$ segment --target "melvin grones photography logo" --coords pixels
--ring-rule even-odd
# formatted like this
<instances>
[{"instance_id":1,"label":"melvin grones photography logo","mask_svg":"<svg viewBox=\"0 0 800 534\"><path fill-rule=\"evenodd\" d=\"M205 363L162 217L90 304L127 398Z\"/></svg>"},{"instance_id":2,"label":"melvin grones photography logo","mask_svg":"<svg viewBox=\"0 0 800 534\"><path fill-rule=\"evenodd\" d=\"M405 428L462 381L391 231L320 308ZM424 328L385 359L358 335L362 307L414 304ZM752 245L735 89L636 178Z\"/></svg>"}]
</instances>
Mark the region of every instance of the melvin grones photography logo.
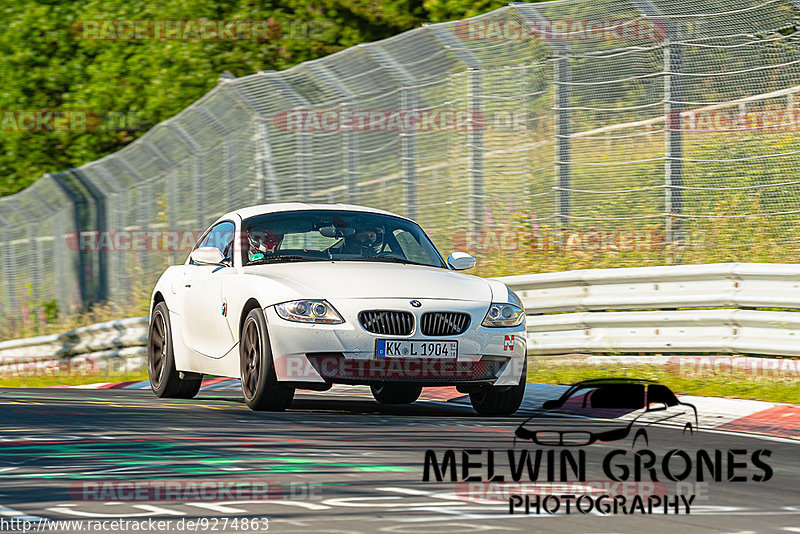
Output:
<instances>
[{"instance_id":1,"label":"melvin grones photography logo","mask_svg":"<svg viewBox=\"0 0 800 534\"><path fill-rule=\"evenodd\" d=\"M559 397L547 400L515 429L510 449L426 450L424 458L422 482L456 482L456 497L475 503L505 503L509 514L690 515L696 500L707 500L714 483L765 483L774 476L769 462L772 452L766 448L757 450L708 448L698 439L699 419L696 407L679 399L667 386L649 380L608 378L584 381L569 386Z\"/></svg>"}]
</instances>

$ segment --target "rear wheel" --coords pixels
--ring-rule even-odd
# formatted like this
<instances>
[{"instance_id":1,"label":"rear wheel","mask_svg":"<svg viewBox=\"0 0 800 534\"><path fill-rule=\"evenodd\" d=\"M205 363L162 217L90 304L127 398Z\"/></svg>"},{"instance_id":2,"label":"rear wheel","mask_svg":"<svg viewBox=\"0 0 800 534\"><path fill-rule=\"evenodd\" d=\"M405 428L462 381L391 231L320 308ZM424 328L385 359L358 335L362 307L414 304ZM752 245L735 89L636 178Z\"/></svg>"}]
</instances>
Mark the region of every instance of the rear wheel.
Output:
<instances>
[{"instance_id":1,"label":"rear wheel","mask_svg":"<svg viewBox=\"0 0 800 534\"><path fill-rule=\"evenodd\" d=\"M525 360L523 367L519 384L506 389L504 388L492 386L483 386L471 391L469 394L471 403L476 412L481 415L491 416L510 415L517 411L522 402L525 393L527 369L527 363Z\"/></svg>"},{"instance_id":2,"label":"rear wheel","mask_svg":"<svg viewBox=\"0 0 800 534\"><path fill-rule=\"evenodd\" d=\"M382 404L409 404L415 402L419 397L422 390L422 386L413 384L395 383L382 383L370 386L372 394L376 401Z\"/></svg>"},{"instance_id":3,"label":"rear wheel","mask_svg":"<svg viewBox=\"0 0 800 534\"><path fill-rule=\"evenodd\" d=\"M202 375L194 373L181 373L175 369L170 319L166 304L162 301L154 307L148 332L148 371L151 387L156 396L164 398L193 398L199 391L202 381Z\"/></svg>"},{"instance_id":4,"label":"rear wheel","mask_svg":"<svg viewBox=\"0 0 800 534\"><path fill-rule=\"evenodd\" d=\"M240 363L242 390L245 402L253 411L283 411L289 406L293 399L295 389L279 382L274 369L272 353L263 313L260 308L255 308L249 312L242 328L240 346Z\"/></svg>"}]
</instances>

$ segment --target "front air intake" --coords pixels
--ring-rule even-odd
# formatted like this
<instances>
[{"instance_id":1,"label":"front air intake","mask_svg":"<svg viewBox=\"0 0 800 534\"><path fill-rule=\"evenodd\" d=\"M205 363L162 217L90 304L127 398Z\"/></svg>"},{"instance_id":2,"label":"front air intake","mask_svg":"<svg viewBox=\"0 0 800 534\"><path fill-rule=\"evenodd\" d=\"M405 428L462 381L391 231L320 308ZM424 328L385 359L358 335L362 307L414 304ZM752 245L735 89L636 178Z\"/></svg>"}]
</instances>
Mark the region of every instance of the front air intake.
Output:
<instances>
[{"instance_id":1,"label":"front air intake","mask_svg":"<svg viewBox=\"0 0 800 534\"><path fill-rule=\"evenodd\" d=\"M412 333L414 325L414 318L411 313L403 311L377 310L361 311L358 316L361 326L369 332L381 335L406 336Z\"/></svg>"},{"instance_id":2,"label":"front air intake","mask_svg":"<svg viewBox=\"0 0 800 534\"><path fill-rule=\"evenodd\" d=\"M422 334L429 336L450 336L462 334L466 331L470 323L470 317L467 313L451 312L429 312L422 315L420 326Z\"/></svg>"}]
</instances>

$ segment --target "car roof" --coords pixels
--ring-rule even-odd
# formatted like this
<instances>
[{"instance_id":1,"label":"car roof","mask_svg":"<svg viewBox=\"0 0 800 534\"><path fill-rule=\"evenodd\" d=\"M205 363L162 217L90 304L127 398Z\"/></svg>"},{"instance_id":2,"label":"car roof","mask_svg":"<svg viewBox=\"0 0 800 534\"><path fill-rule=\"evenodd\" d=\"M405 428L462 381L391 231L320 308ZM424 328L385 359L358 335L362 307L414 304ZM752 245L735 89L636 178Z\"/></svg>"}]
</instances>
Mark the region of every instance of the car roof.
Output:
<instances>
[{"instance_id":1,"label":"car roof","mask_svg":"<svg viewBox=\"0 0 800 534\"><path fill-rule=\"evenodd\" d=\"M615 378L611 377L607 378L592 379L579 382L572 385L563 393L561 398L564 398L570 395L576 391L585 388L589 388L603 386L628 385L638 384L644 386L657 384L657 382L649 379L625 378Z\"/></svg>"},{"instance_id":2,"label":"car roof","mask_svg":"<svg viewBox=\"0 0 800 534\"><path fill-rule=\"evenodd\" d=\"M287 202L283 203L274 203L251 206L238 209L228 213L219 218L218 220L230 219L237 215L243 220L254 216L272 213L300 211L335 210L357 211L360 212L381 214L411 220L411 219L388 211L364 206L340 203L332 204L304 203L300 202Z\"/></svg>"}]
</instances>

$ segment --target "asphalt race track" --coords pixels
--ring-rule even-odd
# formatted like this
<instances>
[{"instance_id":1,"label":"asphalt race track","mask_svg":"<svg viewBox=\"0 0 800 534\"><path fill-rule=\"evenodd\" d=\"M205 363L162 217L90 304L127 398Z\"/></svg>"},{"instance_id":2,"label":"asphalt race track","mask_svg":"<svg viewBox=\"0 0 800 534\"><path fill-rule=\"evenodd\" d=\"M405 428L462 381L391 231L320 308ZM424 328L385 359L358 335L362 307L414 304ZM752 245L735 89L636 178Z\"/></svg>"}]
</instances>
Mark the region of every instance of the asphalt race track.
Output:
<instances>
[{"instance_id":1,"label":"asphalt race track","mask_svg":"<svg viewBox=\"0 0 800 534\"><path fill-rule=\"evenodd\" d=\"M471 461L487 462L487 450L494 450L497 471L508 475L507 449L535 451L535 445L514 443L513 431L526 417L489 418L477 416L467 405L423 400L409 406L384 407L365 397L299 392L292 407L285 413L254 413L247 409L236 391L204 391L194 400L161 400L146 390L0 389L0 526L7 531L22 531L22 520L40 531L57 531L47 520L105 521L113 519L170 521L168 531L253 532L264 530L265 524L244 522L267 517L270 531L347 533L402 532L674 532L800 532L800 466L797 440L702 430L691 437L674 430L648 447L660 460L670 449L680 449L693 459L697 449L720 452L723 461L731 449L744 467L721 464L722 482L697 481L696 471L689 477L695 497L690 514L664 514L662 508L643 514L562 513L509 513L508 495L470 493L467 483L423 481L425 450L434 449L441 464L445 450L455 450L458 479L462 479L462 450L478 451ZM631 443L598 443L585 448L587 471L585 480L610 482L603 472L601 462L614 450L625 451L614 461L634 468ZM237 481L263 484L250 486L262 494L235 498L197 493L200 482L211 483L214 490ZM767 450L771 479L759 483L752 476L765 473L750 460L755 450ZM167 482L179 482L181 489L167 496L152 493ZM679 490L658 471L657 476L668 493ZM468 472L485 480L491 476L484 465ZM746 480L727 482L729 468ZM60 531L78 531L74 525ZM140 493L130 489L135 481Z\"/></svg>"}]
</instances>

